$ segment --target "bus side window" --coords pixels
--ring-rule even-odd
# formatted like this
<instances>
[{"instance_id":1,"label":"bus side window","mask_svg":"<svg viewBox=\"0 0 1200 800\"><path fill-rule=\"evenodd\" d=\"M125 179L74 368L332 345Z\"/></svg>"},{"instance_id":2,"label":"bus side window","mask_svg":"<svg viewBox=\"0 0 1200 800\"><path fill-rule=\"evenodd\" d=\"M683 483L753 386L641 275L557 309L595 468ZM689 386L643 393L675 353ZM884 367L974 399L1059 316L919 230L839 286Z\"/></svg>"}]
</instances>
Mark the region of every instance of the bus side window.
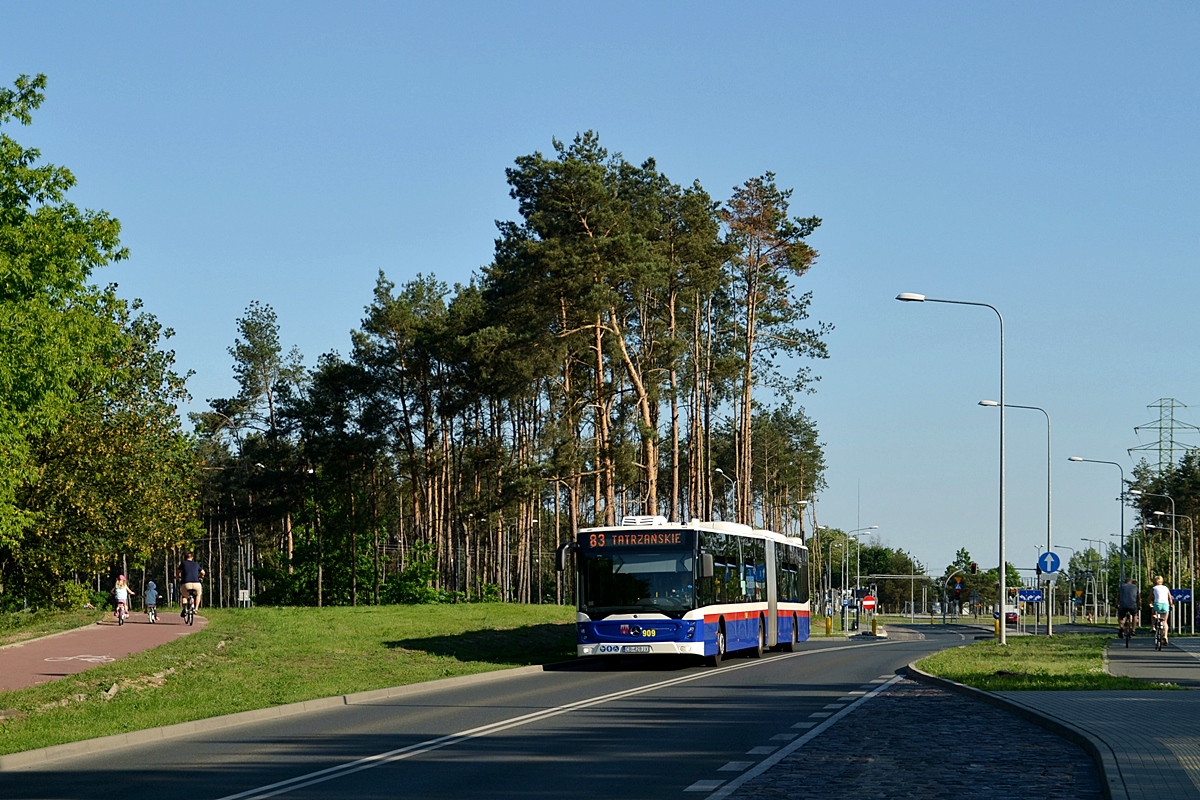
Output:
<instances>
[{"instance_id":1,"label":"bus side window","mask_svg":"<svg viewBox=\"0 0 1200 800\"><path fill-rule=\"evenodd\" d=\"M766 542L759 540L755 540L752 545L754 556L754 601L766 601Z\"/></svg>"},{"instance_id":2,"label":"bus side window","mask_svg":"<svg viewBox=\"0 0 1200 800\"><path fill-rule=\"evenodd\" d=\"M810 598L810 580L808 564L808 550L801 550L799 554L799 602L807 602Z\"/></svg>"}]
</instances>

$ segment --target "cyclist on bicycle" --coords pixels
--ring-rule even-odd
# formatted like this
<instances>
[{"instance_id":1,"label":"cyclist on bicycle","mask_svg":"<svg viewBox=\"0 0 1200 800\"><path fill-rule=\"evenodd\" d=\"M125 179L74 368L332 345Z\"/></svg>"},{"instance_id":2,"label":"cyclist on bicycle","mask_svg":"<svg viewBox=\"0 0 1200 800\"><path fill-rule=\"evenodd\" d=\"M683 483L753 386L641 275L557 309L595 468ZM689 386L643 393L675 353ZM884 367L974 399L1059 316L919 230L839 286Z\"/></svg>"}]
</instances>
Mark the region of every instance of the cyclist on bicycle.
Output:
<instances>
[{"instance_id":1,"label":"cyclist on bicycle","mask_svg":"<svg viewBox=\"0 0 1200 800\"><path fill-rule=\"evenodd\" d=\"M188 597L190 592L195 592L195 608L198 612L201 605L202 591L201 581L206 573L194 559L194 553L189 551L177 569L176 573L181 583L181 592L180 596L183 607L180 617L185 619L187 615Z\"/></svg>"},{"instance_id":2,"label":"cyclist on bicycle","mask_svg":"<svg viewBox=\"0 0 1200 800\"><path fill-rule=\"evenodd\" d=\"M113 592L116 600L117 608L115 614L119 619L123 609L127 614L129 609L128 601L131 594L134 594L133 590L129 587L125 576L122 574L118 576Z\"/></svg>"},{"instance_id":3,"label":"cyclist on bicycle","mask_svg":"<svg viewBox=\"0 0 1200 800\"><path fill-rule=\"evenodd\" d=\"M1138 609L1140 605L1140 593L1137 586L1131 577L1127 577L1124 582L1119 588L1119 600L1118 617L1122 634L1127 621L1131 628L1131 632L1136 629Z\"/></svg>"},{"instance_id":4,"label":"cyclist on bicycle","mask_svg":"<svg viewBox=\"0 0 1200 800\"><path fill-rule=\"evenodd\" d=\"M1169 625L1168 620L1173 599L1169 589L1164 583L1163 576L1156 576L1155 585L1152 589L1153 596L1152 601L1153 612L1160 622L1162 629L1162 636L1164 645L1168 642Z\"/></svg>"},{"instance_id":5,"label":"cyclist on bicycle","mask_svg":"<svg viewBox=\"0 0 1200 800\"><path fill-rule=\"evenodd\" d=\"M156 607L157 603L158 593L155 581L149 581L144 596L144 601L148 618L151 622L155 622L157 611Z\"/></svg>"}]
</instances>

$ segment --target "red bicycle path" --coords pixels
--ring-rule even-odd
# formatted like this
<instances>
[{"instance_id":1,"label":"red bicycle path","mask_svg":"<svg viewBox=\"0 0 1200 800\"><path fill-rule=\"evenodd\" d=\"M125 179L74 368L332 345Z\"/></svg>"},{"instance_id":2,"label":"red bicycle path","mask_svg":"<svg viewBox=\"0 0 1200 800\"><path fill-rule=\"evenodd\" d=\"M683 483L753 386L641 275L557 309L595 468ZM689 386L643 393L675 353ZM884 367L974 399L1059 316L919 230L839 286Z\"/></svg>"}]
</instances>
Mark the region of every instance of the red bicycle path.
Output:
<instances>
[{"instance_id":1,"label":"red bicycle path","mask_svg":"<svg viewBox=\"0 0 1200 800\"><path fill-rule=\"evenodd\" d=\"M87 627L0 647L0 691L9 691L52 681L159 646L202 629L208 621L198 615L193 626L187 626L177 611L163 610L152 625L144 613L132 613L124 625L119 625L111 614L96 624Z\"/></svg>"}]
</instances>

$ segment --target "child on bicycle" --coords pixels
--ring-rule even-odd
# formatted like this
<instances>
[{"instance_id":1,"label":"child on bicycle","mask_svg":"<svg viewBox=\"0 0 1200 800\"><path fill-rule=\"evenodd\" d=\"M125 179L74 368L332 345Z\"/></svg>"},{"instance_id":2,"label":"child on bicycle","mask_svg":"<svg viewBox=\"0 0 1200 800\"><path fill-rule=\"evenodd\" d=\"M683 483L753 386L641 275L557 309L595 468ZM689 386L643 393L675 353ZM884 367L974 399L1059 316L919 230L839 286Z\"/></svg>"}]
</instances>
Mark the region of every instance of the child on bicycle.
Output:
<instances>
[{"instance_id":1,"label":"child on bicycle","mask_svg":"<svg viewBox=\"0 0 1200 800\"><path fill-rule=\"evenodd\" d=\"M1164 585L1164 580L1162 576L1156 576L1155 584L1152 588L1153 595L1152 600L1153 612L1160 622L1162 629L1163 644L1168 643L1169 624L1168 622L1171 605L1173 601L1169 588Z\"/></svg>"},{"instance_id":2,"label":"child on bicycle","mask_svg":"<svg viewBox=\"0 0 1200 800\"><path fill-rule=\"evenodd\" d=\"M117 606L114 616L120 617L122 610L128 612L128 602L130 595L135 594L128 584L124 575L122 574L118 576L113 592L116 600Z\"/></svg>"},{"instance_id":3,"label":"child on bicycle","mask_svg":"<svg viewBox=\"0 0 1200 800\"><path fill-rule=\"evenodd\" d=\"M151 622L156 621L157 603L158 594L155 581L148 581L147 590L144 597L147 615Z\"/></svg>"}]
</instances>

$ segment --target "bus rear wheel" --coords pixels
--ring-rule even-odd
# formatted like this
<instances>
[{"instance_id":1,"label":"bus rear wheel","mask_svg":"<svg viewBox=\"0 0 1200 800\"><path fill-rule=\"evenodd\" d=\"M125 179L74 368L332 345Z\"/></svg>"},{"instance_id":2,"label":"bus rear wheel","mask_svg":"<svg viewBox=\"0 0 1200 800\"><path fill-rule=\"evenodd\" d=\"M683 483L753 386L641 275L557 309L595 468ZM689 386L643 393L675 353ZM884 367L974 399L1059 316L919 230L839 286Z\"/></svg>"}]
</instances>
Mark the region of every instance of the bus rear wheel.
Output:
<instances>
[{"instance_id":1,"label":"bus rear wheel","mask_svg":"<svg viewBox=\"0 0 1200 800\"><path fill-rule=\"evenodd\" d=\"M797 622L797 618L793 615L791 619L791 629L790 640L782 644L781 649L785 652L794 652L797 648L798 635Z\"/></svg>"}]
</instances>

